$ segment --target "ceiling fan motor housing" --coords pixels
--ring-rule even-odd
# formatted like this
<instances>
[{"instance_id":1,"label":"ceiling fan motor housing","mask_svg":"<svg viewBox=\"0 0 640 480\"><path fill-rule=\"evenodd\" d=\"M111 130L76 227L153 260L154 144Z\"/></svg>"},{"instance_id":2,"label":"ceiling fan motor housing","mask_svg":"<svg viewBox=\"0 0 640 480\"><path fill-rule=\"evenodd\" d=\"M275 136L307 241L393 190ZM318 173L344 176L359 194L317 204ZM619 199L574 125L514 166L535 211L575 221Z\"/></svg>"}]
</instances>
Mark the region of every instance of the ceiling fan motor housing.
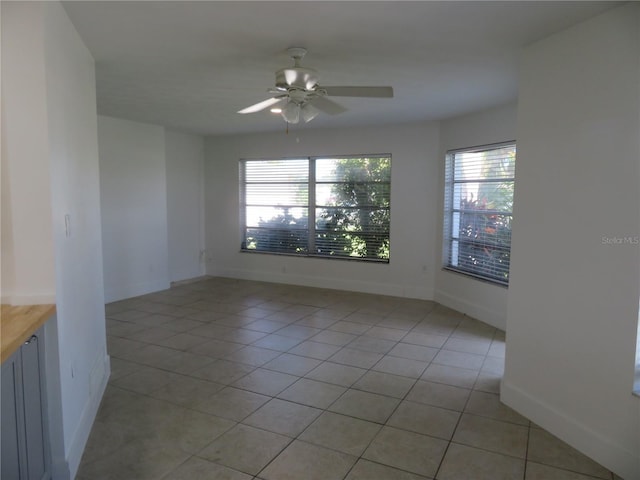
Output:
<instances>
[{"instance_id":1,"label":"ceiling fan motor housing","mask_svg":"<svg viewBox=\"0 0 640 480\"><path fill-rule=\"evenodd\" d=\"M292 67L290 68L284 68L277 71L276 74L275 84L277 89L285 91L292 87L308 90L312 90L317 85L318 79L317 71L311 68L299 67Z\"/></svg>"}]
</instances>

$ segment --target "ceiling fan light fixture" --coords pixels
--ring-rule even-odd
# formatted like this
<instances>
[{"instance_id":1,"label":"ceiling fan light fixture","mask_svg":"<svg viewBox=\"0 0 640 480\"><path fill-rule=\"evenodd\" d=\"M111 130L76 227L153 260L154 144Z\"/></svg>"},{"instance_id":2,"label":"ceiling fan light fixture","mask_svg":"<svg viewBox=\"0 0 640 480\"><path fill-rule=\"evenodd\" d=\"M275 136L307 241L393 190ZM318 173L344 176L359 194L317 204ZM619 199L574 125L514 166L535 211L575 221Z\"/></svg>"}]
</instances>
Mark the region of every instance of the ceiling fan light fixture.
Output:
<instances>
[{"instance_id":1,"label":"ceiling fan light fixture","mask_svg":"<svg viewBox=\"0 0 640 480\"><path fill-rule=\"evenodd\" d=\"M289 101L283 109L281 114L287 123L296 124L299 122L300 116L300 106L294 102Z\"/></svg>"},{"instance_id":2,"label":"ceiling fan light fixture","mask_svg":"<svg viewBox=\"0 0 640 480\"><path fill-rule=\"evenodd\" d=\"M302 118L305 123L307 123L315 118L320 112L319 110L309 103L307 103L301 107L300 110Z\"/></svg>"}]
</instances>

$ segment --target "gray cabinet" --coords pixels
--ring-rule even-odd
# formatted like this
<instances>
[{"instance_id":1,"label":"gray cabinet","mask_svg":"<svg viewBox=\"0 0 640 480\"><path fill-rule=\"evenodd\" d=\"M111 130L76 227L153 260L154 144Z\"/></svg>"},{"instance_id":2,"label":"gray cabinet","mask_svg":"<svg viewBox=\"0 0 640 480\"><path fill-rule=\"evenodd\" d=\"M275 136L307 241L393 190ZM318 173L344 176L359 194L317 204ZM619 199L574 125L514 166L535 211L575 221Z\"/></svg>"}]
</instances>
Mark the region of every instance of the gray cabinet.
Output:
<instances>
[{"instance_id":1,"label":"gray cabinet","mask_svg":"<svg viewBox=\"0 0 640 480\"><path fill-rule=\"evenodd\" d=\"M1 480L47 480L51 479L44 404L43 346L41 342L43 331L39 330L10 357L2 364L1 377Z\"/></svg>"}]
</instances>

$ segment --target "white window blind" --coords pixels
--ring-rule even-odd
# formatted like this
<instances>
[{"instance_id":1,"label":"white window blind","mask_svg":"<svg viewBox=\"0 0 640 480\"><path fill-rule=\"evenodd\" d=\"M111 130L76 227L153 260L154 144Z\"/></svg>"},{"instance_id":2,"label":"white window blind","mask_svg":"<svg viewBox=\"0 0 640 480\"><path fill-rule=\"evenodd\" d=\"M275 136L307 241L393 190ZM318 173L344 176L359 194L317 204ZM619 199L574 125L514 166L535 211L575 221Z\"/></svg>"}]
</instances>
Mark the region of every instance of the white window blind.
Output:
<instances>
[{"instance_id":1,"label":"white window blind","mask_svg":"<svg viewBox=\"0 0 640 480\"><path fill-rule=\"evenodd\" d=\"M514 181L516 149L515 142L447 152L445 178L444 249L444 266L450 269L502 284L508 284L509 275Z\"/></svg>"},{"instance_id":2,"label":"white window blind","mask_svg":"<svg viewBox=\"0 0 640 480\"><path fill-rule=\"evenodd\" d=\"M240 160L240 184L242 251L368 260L389 262L389 248L391 160L389 155L364 155L341 157L311 157L302 159Z\"/></svg>"}]
</instances>

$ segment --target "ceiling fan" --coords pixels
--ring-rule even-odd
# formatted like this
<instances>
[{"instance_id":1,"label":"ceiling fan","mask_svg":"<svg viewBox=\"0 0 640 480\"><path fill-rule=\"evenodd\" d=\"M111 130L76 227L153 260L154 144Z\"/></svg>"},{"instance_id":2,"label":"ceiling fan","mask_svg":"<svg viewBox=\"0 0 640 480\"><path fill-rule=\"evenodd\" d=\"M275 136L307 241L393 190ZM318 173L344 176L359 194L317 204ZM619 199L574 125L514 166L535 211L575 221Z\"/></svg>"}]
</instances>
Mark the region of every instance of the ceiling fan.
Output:
<instances>
[{"instance_id":1,"label":"ceiling fan","mask_svg":"<svg viewBox=\"0 0 640 480\"><path fill-rule=\"evenodd\" d=\"M286 50L294 62L294 66L278 70L275 74L275 88L267 91L275 96L238 111L241 114L255 113L270 107L274 110L278 108L286 122L294 124L299 122L301 118L305 122L309 122L321 112L332 115L344 113L347 109L326 97L350 97L393 98L393 88L389 86L335 86L323 87L318 84L318 75L316 70L301 66L301 62L307 52L303 47L293 47Z\"/></svg>"}]
</instances>

